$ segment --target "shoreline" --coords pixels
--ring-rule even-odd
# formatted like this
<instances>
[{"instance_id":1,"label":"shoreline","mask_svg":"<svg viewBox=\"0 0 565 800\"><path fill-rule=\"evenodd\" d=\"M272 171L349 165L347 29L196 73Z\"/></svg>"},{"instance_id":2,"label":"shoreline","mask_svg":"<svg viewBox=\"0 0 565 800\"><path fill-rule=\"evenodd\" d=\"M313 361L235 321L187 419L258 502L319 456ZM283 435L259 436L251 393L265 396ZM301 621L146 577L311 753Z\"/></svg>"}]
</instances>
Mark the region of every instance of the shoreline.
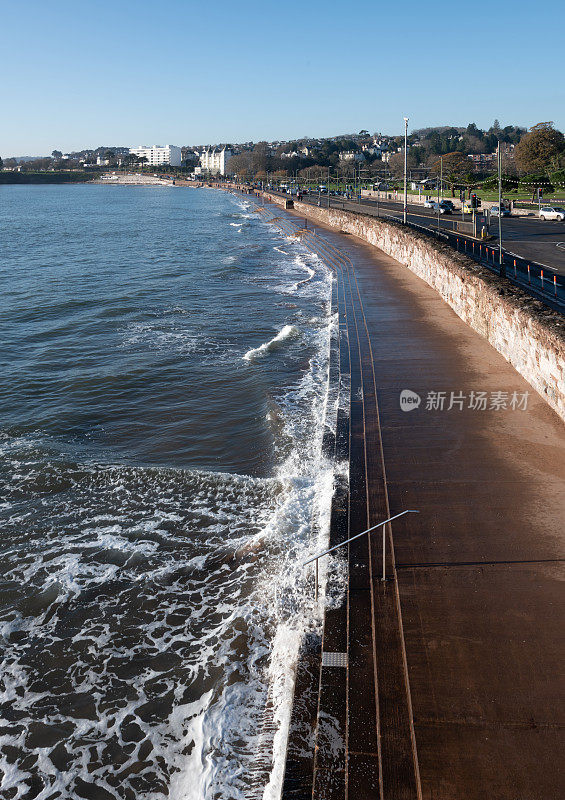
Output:
<instances>
[{"instance_id":1,"label":"shoreline","mask_svg":"<svg viewBox=\"0 0 565 800\"><path fill-rule=\"evenodd\" d=\"M100 178L89 182L95 185L147 186L158 186L200 188L204 187L205 183L201 181L191 181L181 177L173 176L164 178L149 174L137 173L105 173Z\"/></svg>"},{"instance_id":2,"label":"shoreline","mask_svg":"<svg viewBox=\"0 0 565 800\"><path fill-rule=\"evenodd\" d=\"M89 182L94 185L124 185L147 186L170 186L175 185L169 180L162 179L152 175L144 175L140 173L131 174L105 173L99 178Z\"/></svg>"},{"instance_id":3,"label":"shoreline","mask_svg":"<svg viewBox=\"0 0 565 800\"><path fill-rule=\"evenodd\" d=\"M304 581L300 592L305 591L302 623L293 629L291 639L286 639L290 630L284 621L279 621L279 630L275 638L270 667L268 693L257 752L257 765L254 770L254 788L263 793L264 800L280 800L285 790L289 742L296 740L298 719L296 697L302 697L311 719L316 709L311 705L314 694L316 672L321 655L326 593L327 565L321 565L318 599L310 596L314 589L313 572L309 571L300 582ZM327 547L332 537L336 482L343 482L335 452L338 421L343 413L340 409L340 397L344 391L349 395L349 385L344 388L340 371L339 331L332 321L338 312L338 292L335 268L295 235L294 225L291 230L282 220L276 220L273 225L282 236L293 238L310 254L318 255L324 267L332 277L329 298L329 336L328 341L326 386L320 435L320 477L325 473L324 463L330 466L333 484L330 494L324 501L324 484L317 485L310 514L311 522L310 546L304 557ZM235 192L228 190L237 200L243 199L264 224L273 221L252 197L241 197ZM349 398L341 403L347 407Z\"/></svg>"}]
</instances>

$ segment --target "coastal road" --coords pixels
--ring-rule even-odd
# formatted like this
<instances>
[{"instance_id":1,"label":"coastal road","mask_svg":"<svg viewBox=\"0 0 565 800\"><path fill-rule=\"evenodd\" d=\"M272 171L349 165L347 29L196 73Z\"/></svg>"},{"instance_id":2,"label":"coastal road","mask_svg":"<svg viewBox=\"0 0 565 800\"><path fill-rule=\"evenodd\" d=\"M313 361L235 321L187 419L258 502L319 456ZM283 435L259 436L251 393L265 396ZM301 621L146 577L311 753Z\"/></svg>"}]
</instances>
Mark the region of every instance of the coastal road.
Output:
<instances>
[{"instance_id":1,"label":"coastal road","mask_svg":"<svg viewBox=\"0 0 565 800\"><path fill-rule=\"evenodd\" d=\"M565 275L565 222L549 221L543 221L532 217L512 218L504 218L502 222L503 227L502 231L503 243L506 250L511 253L527 259L531 259L560 275ZM491 233L497 235L497 226L491 226Z\"/></svg>"},{"instance_id":2,"label":"coastal road","mask_svg":"<svg viewBox=\"0 0 565 800\"><path fill-rule=\"evenodd\" d=\"M502 218L503 247L510 253L536 262L558 275L565 276L565 222L549 221L542 221L535 216ZM387 200L376 200L365 198L359 203L338 197L330 197L330 206L337 208L342 208L376 215L389 214L402 220L403 212L402 202ZM414 204L409 204L408 221L420 225L437 228L438 218L433 211ZM440 216L439 223L441 228L452 231L461 217L460 212L452 215ZM494 238L494 242L498 242L498 219L491 219L490 233ZM303 198L308 203L317 205L318 196L314 194ZM321 207L327 206L327 196L321 195ZM471 218L466 214L466 222Z\"/></svg>"}]
</instances>

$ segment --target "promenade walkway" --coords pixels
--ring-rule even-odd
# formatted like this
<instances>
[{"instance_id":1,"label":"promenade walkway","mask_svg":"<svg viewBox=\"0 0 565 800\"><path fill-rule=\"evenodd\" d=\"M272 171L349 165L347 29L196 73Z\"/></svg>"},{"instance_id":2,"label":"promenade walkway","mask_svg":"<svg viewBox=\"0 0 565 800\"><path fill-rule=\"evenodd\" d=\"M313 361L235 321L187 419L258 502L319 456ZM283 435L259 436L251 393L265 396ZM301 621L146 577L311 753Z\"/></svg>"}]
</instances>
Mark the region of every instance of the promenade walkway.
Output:
<instances>
[{"instance_id":1,"label":"promenade walkway","mask_svg":"<svg viewBox=\"0 0 565 800\"><path fill-rule=\"evenodd\" d=\"M388 256L358 240L307 223L329 243L323 246L312 233L302 236L337 269L342 383L351 382L350 418L338 420L337 450L350 458L349 486L337 493L332 516L332 545L408 507L421 510L388 526L387 582L381 582L381 537L362 538L348 547L349 588L342 607L327 614L321 653L305 650L290 738L283 797L364 800L561 800L565 795L563 705L564 556L565 466L564 426L542 399L486 341L464 324L430 287ZM419 408L405 413L398 399L405 388L422 397ZM303 224L297 217L276 209L276 214Z\"/></svg>"}]
</instances>

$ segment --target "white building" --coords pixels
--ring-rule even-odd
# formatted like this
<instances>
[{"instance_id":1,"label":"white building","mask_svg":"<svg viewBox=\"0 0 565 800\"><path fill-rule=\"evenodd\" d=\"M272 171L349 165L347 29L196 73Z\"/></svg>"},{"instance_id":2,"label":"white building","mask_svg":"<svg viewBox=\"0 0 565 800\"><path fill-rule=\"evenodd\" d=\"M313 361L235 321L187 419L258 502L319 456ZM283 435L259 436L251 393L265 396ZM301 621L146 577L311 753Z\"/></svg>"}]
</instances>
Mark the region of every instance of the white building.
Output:
<instances>
[{"instance_id":1,"label":"white building","mask_svg":"<svg viewBox=\"0 0 565 800\"><path fill-rule=\"evenodd\" d=\"M339 153L339 161L349 161L360 162L365 160L364 154L359 152L353 151L344 151Z\"/></svg>"},{"instance_id":2,"label":"white building","mask_svg":"<svg viewBox=\"0 0 565 800\"><path fill-rule=\"evenodd\" d=\"M146 157L148 166L158 166L167 164L173 166L181 166L181 148L171 145L155 145L153 146L140 146L136 148L130 148L129 153L135 155L139 158Z\"/></svg>"},{"instance_id":3,"label":"white building","mask_svg":"<svg viewBox=\"0 0 565 800\"><path fill-rule=\"evenodd\" d=\"M225 148L225 147L221 150L214 148L207 148L204 152L200 154L200 165L203 172L207 172L215 174L225 175L227 163L233 152Z\"/></svg>"}]
</instances>

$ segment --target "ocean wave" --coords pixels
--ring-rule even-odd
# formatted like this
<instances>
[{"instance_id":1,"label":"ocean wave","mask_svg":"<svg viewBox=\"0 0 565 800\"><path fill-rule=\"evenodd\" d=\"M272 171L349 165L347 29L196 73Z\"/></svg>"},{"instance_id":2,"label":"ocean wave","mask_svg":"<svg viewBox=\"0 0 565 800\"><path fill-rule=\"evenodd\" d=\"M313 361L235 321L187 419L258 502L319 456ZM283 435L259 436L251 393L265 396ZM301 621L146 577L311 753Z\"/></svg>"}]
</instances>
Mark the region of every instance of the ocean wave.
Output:
<instances>
[{"instance_id":1,"label":"ocean wave","mask_svg":"<svg viewBox=\"0 0 565 800\"><path fill-rule=\"evenodd\" d=\"M0 659L0 764L2 792L14 800L104 796L118 800L152 799L199 800L280 796L295 670L301 639L308 632L320 635L324 600L314 602L311 571L302 568L304 559L325 547L335 468L321 453L324 428L336 415L336 397L329 383L328 354L335 325L329 314L332 277L324 267L309 275L316 262L294 242L280 258L272 252L272 232L265 226L240 225L238 258L250 272L262 270L263 282L252 289L273 306L273 331L295 318L272 302L277 280L309 281L288 306L305 309L296 328L288 323L271 341L245 354L249 362L300 335L301 366L265 389L273 396L264 409L273 443L272 469L268 478L203 470L105 463L98 449L65 446L66 431L53 441L45 433L0 436L0 488L3 535L0 551L0 627L5 639ZM121 327L122 346L174 354L197 353L200 362L216 366L226 348L219 332L216 343L188 317L181 296L171 299L171 309L160 311L161 296L141 322ZM253 374L240 361L245 345L238 339L231 354L245 383L253 383ZM258 784L251 777L258 753L271 765ZM327 558L319 571L322 590L326 575L340 569L336 559ZM245 264L246 248L258 248L273 268L269 272L257 257Z\"/></svg>"},{"instance_id":2,"label":"ocean wave","mask_svg":"<svg viewBox=\"0 0 565 800\"><path fill-rule=\"evenodd\" d=\"M291 338L296 338L299 334L298 329L293 325L285 325L277 335L267 342L256 348L247 351L243 357L243 360L252 361L259 357L263 356L277 349L287 340Z\"/></svg>"}]
</instances>

